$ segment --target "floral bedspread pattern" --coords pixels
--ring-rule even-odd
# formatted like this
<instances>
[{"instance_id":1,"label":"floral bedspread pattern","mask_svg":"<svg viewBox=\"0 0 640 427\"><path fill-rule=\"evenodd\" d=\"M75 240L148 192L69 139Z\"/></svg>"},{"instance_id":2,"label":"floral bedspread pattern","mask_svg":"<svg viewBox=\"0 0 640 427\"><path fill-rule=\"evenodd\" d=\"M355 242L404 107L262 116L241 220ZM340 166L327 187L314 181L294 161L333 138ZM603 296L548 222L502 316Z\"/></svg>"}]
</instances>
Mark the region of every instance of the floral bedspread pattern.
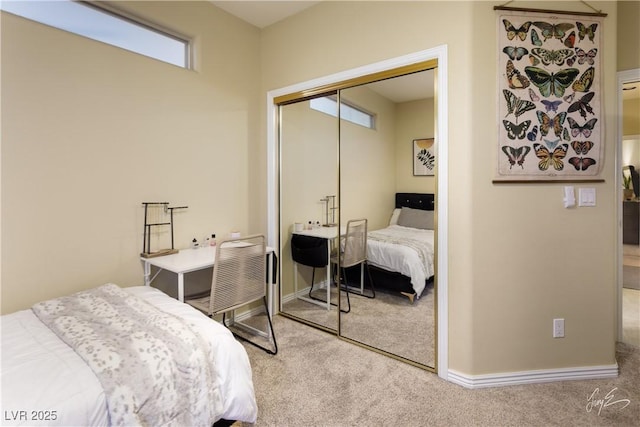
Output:
<instances>
[{"instance_id":1,"label":"floral bedspread pattern","mask_svg":"<svg viewBox=\"0 0 640 427\"><path fill-rule=\"evenodd\" d=\"M150 304L113 284L107 284L97 288L72 295L38 303L31 308L36 316L67 344L91 367L104 388L108 409L110 425L152 425L156 426L201 425L211 425L215 420L215 409L222 405L208 348L199 336L187 322L177 317L159 310Z\"/></svg>"}]
</instances>

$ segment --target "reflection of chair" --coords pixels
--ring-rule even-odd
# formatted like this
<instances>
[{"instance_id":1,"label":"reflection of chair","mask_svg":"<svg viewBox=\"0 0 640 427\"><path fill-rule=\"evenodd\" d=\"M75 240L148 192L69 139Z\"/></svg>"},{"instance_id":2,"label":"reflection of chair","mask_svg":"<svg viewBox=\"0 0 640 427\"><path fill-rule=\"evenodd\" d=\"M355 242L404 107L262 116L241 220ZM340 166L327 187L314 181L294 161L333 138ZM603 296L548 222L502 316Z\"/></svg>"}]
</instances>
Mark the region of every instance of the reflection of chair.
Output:
<instances>
[{"instance_id":1,"label":"reflection of chair","mask_svg":"<svg viewBox=\"0 0 640 427\"><path fill-rule=\"evenodd\" d=\"M375 290L369 269L367 258L367 219L356 219L347 222L346 234L340 243L339 265L343 272L344 284L344 288L347 293L347 301L349 302L348 293L355 293L349 285L346 276L346 269L360 264L360 289L359 294L371 298L375 298ZM367 296L364 292L364 268L366 267L372 294ZM338 254L335 250L331 257L331 264L338 264Z\"/></svg>"},{"instance_id":2,"label":"reflection of chair","mask_svg":"<svg viewBox=\"0 0 640 427\"><path fill-rule=\"evenodd\" d=\"M222 322L226 327L225 318L226 313L256 301L262 298L264 305L269 326L269 331L265 332L250 327L248 328L272 338L274 350L270 350L243 337L236 335L236 337L244 340L262 349L271 354L277 354L277 345L266 298L265 238L261 235L255 235L222 241L217 244L210 295L200 298L188 299L184 301L212 317L218 314L223 314Z\"/></svg>"}]
</instances>

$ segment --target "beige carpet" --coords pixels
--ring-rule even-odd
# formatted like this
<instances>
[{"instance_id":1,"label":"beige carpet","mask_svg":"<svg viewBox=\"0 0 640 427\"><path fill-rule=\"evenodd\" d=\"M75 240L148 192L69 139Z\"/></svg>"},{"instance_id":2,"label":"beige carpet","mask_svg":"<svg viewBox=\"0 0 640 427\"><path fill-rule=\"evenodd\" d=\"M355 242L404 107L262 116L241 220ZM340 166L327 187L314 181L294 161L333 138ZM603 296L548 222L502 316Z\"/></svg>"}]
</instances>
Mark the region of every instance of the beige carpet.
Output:
<instances>
[{"instance_id":1,"label":"beige carpet","mask_svg":"<svg viewBox=\"0 0 640 427\"><path fill-rule=\"evenodd\" d=\"M342 317L342 335L351 339L422 364L431 367L435 366L435 339L434 299L433 284L426 288L421 297L412 303L405 297L396 293L391 293L381 290L377 291L376 298L372 299L354 295L350 296L351 306L351 312Z\"/></svg>"},{"instance_id":2,"label":"beige carpet","mask_svg":"<svg viewBox=\"0 0 640 427\"><path fill-rule=\"evenodd\" d=\"M351 306L350 312L342 315L342 335L348 338L419 363L431 367L435 366L435 326L434 293L433 284L429 284L424 290L421 297L412 304L408 298L396 292L378 290L375 298L371 299L353 294L349 298ZM337 310L333 306L331 311L308 302L295 299L283 304L283 311L293 315L332 329L337 329ZM326 289L319 289L312 294L317 298L326 298ZM346 292L341 292L343 310L347 308ZM337 303L337 288L331 290L332 302Z\"/></svg>"},{"instance_id":3,"label":"beige carpet","mask_svg":"<svg viewBox=\"0 0 640 427\"><path fill-rule=\"evenodd\" d=\"M633 266L629 265L623 265L623 287L630 289L640 290L640 267Z\"/></svg>"},{"instance_id":4,"label":"beige carpet","mask_svg":"<svg viewBox=\"0 0 640 427\"><path fill-rule=\"evenodd\" d=\"M623 314L622 318L623 326L623 342L635 346L640 346L640 290L636 290L624 288L622 297L623 301Z\"/></svg>"},{"instance_id":5,"label":"beige carpet","mask_svg":"<svg viewBox=\"0 0 640 427\"><path fill-rule=\"evenodd\" d=\"M252 364L254 383L259 410L256 426L296 427L301 426L587 426L637 426L640 419L640 349L620 343L617 353L620 376L614 379L572 381L471 390L443 381L435 375L343 341L334 336L280 316L275 316L274 323L280 351L277 356L270 356L249 345L245 345ZM627 407L617 404L598 410L587 411L588 399L596 390L601 399L614 389L615 400L630 399Z\"/></svg>"}]
</instances>

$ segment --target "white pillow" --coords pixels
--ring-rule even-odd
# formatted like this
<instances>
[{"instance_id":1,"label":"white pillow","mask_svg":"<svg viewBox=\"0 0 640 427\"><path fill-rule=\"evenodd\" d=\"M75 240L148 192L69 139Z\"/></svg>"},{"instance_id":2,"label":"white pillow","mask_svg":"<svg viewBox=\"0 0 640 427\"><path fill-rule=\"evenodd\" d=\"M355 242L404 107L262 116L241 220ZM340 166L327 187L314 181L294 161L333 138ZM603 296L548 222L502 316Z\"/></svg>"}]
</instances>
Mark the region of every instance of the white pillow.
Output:
<instances>
[{"instance_id":1,"label":"white pillow","mask_svg":"<svg viewBox=\"0 0 640 427\"><path fill-rule=\"evenodd\" d=\"M393 212L389 222L389 225L396 225L398 220L398 218L401 212L401 209L399 208L395 208Z\"/></svg>"}]
</instances>

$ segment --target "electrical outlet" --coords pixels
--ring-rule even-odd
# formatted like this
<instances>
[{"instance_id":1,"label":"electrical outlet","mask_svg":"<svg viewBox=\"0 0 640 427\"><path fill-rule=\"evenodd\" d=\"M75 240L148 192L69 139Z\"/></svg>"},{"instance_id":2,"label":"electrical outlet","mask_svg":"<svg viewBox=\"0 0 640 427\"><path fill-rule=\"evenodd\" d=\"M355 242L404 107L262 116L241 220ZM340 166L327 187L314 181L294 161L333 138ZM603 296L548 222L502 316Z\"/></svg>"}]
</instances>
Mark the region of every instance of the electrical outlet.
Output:
<instances>
[{"instance_id":1,"label":"electrical outlet","mask_svg":"<svg viewBox=\"0 0 640 427\"><path fill-rule=\"evenodd\" d=\"M553 322L553 337L556 338L563 338L564 336L564 319L560 318L558 319L554 319Z\"/></svg>"}]
</instances>

